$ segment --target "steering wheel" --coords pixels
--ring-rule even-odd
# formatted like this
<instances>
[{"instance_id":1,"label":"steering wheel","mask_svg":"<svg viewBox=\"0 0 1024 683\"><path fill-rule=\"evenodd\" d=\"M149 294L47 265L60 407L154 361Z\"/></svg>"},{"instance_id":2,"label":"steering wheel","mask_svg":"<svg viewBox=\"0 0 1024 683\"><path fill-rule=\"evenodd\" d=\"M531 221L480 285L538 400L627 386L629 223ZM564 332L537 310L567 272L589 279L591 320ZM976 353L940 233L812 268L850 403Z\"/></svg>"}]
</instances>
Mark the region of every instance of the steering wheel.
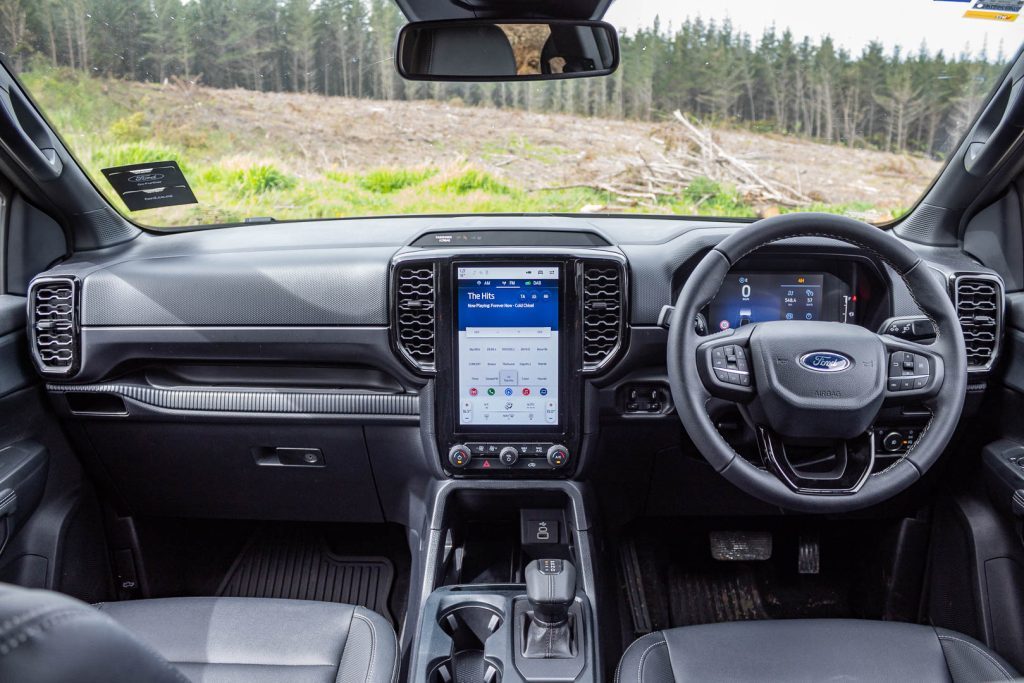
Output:
<instances>
[{"instance_id":1,"label":"steering wheel","mask_svg":"<svg viewBox=\"0 0 1024 683\"><path fill-rule=\"evenodd\" d=\"M807 213L781 215L756 222L726 237L699 262L679 295L670 321L667 366L673 400L687 433L713 468L742 490L770 504L802 512L832 513L856 510L887 500L915 482L935 463L953 435L963 409L967 382L967 359L958 317L941 279L912 250L884 230L837 215ZM718 292L731 268L754 250L779 240L805 236L833 238L858 246L884 261L903 279L915 302L936 328L935 341L926 345L874 333L855 324L797 320L756 323L699 337L692 322ZM927 424L908 451L885 469L874 473L874 450L869 432L881 408L911 402L924 405L931 414ZM713 398L734 402L755 432L761 463L755 464L737 453L715 427L708 410Z\"/></svg>"}]
</instances>

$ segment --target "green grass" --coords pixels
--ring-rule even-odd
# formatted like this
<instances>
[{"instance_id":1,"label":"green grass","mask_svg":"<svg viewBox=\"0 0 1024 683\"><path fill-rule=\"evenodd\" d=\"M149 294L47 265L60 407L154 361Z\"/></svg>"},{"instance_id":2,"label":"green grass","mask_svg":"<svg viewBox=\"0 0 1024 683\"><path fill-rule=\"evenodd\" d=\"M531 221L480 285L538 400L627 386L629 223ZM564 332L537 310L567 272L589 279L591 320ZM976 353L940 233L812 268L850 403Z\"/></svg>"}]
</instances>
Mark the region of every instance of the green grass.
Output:
<instances>
[{"instance_id":1,"label":"green grass","mask_svg":"<svg viewBox=\"0 0 1024 683\"><path fill-rule=\"evenodd\" d=\"M743 200L741 196L734 188L728 187L707 178L700 177L693 180L680 195L678 199L669 204L679 209L676 213L685 213L691 215L737 217L755 217L758 213L753 206Z\"/></svg>"},{"instance_id":2,"label":"green grass","mask_svg":"<svg viewBox=\"0 0 1024 683\"><path fill-rule=\"evenodd\" d=\"M455 176L442 181L437 185L437 189L445 193L453 193L457 195L464 195L476 191L494 195L510 195L514 193L510 187L502 183L486 172L471 168Z\"/></svg>"},{"instance_id":3,"label":"green grass","mask_svg":"<svg viewBox=\"0 0 1024 683\"><path fill-rule=\"evenodd\" d=\"M478 213L575 213L588 206L627 211L709 216L756 217L759 209L744 200L736 190L704 178L695 180L677 196L660 198L655 208L621 206L606 192L585 188L529 191L465 161L448 165L422 164L372 169L321 167L311 164L290 145L282 149L268 146L266 131L258 126L244 133L228 133L215 123L197 127L185 107L219 106L215 95L201 102L188 95L168 95L157 85L91 78L70 69L33 68L20 77L100 189L119 210L142 224L161 226L239 222L249 216L272 216L280 220L395 214ZM129 213L99 170L115 166L143 164L174 159L180 164L200 204ZM538 144L517 133L502 144L485 143L474 149L461 149L462 155L497 164L508 155L548 165L571 164L566 148ZM853 212L875 209L869 205L815 206L814 211ZM454 142L436 141L439 151ZM181 108L169 104L179 97ZM460 146L473 141L458 140Z\"/></svg>"},{"instance_id":4,"label":"green grass","mask_svg":"<svg viewBox=\"0 0 1024 683\"><path fill-rule=\"evenodd\" d=\"M431 177L437 173L437 169L378 169L357 177L356 181L359 186L368 191L379 194L389 194L410 186L416 185Z\"/></svg>"},{"instance_id":5,"label":"green grass","mask_svg":"<svg viewBox=\"0 0 1024 683\"><path fill-rule=\"evenodd\" d=\"M177 150L158 144L147 142L132 143L108 146L103 146L90 150L90 165L99 169L119 166L148 164L157 161L165 161L172 160L178 162L184 172L188 172L189 168L183 157Z\"/></svg>"},{"instance_id":6,"label":"green grass","mask_svg":"<svg viewBox=\"0 0 1024 683\"><path fill-rule=\"evenodd\" d=\"M296 180L270 164L260 164L235 171L231 176L231 180L243 196L253 196L279 190L289 190L296 186Z\"/></svg>"}]
</instances>

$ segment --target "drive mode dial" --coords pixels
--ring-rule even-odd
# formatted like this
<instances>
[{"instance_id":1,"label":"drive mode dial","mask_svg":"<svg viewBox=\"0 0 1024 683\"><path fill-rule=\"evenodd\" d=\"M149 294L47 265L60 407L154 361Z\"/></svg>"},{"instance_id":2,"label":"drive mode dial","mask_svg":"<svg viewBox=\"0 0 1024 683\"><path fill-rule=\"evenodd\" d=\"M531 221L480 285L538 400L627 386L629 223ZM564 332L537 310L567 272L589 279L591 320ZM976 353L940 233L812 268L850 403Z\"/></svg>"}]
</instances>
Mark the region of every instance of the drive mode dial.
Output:
<instances>
[{"instance_id":1,"label":"drive mode dial","mask_svg":"<svg viewBox=\"0 0 1024 683\"><path fill-rule=\"evenodd\" d=\"M517 449L511 446L507 446L501 450L499 454L499 459L501 463L507 466L515 465L519 458L519 453Z\"/></svg>"},{"instance_id":2,"label":"drive mode dial","mask_svg":"<svg viewBox=\"0 0 1024 683\"><path fill-rule=\"evenodd\" d=\"M457 444L450 449L448 456L448 460L453 467L462 468L466 466L470 461L472 457L470 449L466 446L461 444Z\"/></svg>"}]
</instances>

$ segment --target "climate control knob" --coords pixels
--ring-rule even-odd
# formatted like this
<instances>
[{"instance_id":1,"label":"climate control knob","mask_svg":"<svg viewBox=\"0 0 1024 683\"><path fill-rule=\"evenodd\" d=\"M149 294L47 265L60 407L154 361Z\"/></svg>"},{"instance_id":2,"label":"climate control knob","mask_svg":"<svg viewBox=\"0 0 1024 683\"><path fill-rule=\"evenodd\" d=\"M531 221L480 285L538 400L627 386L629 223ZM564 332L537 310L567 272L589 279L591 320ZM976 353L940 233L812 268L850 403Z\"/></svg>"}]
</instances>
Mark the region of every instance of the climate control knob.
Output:
<instances>
[{"instance_id":1,"label":"climate control knob","mask_svg":"<svg viewBox=\"0 0 1024 683\"><path fill-rule=\"evenodd\" d=\"M499 459L501 463L507 466L512 466L519 460L519 453L517 449L510 446L506 446L499 452Z\"/></svg>"},{"instance_id":2,"label":"climate control knob","mask_svg":"<svg viewBox=\"0 0 1024 683\"><path fill-rule=\"evenodd\" d=\"M550 447L547 452L546 458L549 465L553 468L559 468L565 465L569 459L569 452L564 446L556 444Z\"/></svg>"},{"instance_id":3,"label":"climate control knob","mask_svg":"<svg viewBox=\"0 0 1024 683\"><path fill-rule=\"evenodd\" d=\"M451 465L456 468L464 468L469 463L472 458L472 454L469 448L464 445L458 444L451 447L448 455L448 459Z\"/></svg>"}]
</instances>

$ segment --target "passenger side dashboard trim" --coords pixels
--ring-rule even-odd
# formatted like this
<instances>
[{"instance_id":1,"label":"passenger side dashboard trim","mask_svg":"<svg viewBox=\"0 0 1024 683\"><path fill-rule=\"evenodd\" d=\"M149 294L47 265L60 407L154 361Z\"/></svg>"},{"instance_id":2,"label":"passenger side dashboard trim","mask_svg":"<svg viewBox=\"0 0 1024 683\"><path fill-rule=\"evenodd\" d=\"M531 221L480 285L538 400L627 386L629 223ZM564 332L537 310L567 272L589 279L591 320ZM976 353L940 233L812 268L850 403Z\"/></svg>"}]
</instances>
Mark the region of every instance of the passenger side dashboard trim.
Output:
<instances>
[{"instance_id":1,"label":"passenger side dashboard trim","mask_svg":"<svg viewBox=\"0 0 1024 683\"><path fill-rule=\"evenodd\" d=\"M350 393L333 391L256 390L242 390L203 388L166 388L120 383L99 383L81 385L47 384L47 391L66 393L110 393L155 407L174 410L237 413L310 414L375 416L387 415L414 416L419 415L419 398L413 394Z\"/></svg>"}]
</instances>

